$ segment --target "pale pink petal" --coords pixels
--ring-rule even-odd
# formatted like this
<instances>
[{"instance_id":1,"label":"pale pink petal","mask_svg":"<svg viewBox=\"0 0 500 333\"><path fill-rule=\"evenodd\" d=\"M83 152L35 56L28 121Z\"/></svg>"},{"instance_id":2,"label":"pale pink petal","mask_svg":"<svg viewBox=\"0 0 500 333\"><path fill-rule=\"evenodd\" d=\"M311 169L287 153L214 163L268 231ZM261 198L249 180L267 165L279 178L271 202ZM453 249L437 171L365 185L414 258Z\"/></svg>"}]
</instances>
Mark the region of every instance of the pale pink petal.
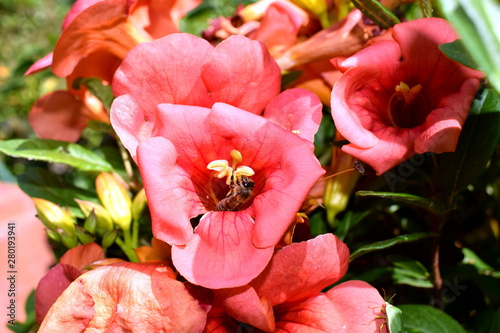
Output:
<instances>
[{"instance_id":1,"label":"pale pink petal","mask_svg":"<svg viewBox=\"0 0 500 333\"><path fill-rule=\"evenodd\" d=\"M193 236L193 229L190 223L190 218L200 214L204 211L200 206L200 201L188 173L176 164L177 160L177 151L171 142L161 137L155 137L144 141L139 145L137 158L144 184L152 217L153 232L155 237L170 244L186 244Z\"/></svg>"},{"instance_id":2,"label":"pale pink petal","mask_svg":"<svg viewBox=\"0 0 500 333\"><path fill-rule=\"evenodd\" d=\"M263 44L241 36L233 35L219 44L205 61L201 69L203 81L209 91L214 102L223 102L253 113L260 114L272 98L279 94L281 81L280 69Z\"/></svg>"},{"instance_id":3,"label":"pale pink petal","mask_svg":"<svg viewBox=\"0 0 500 333\"><path fill-rule=\"evenodd\" d=\"M206 312L199 306L197 301L191 296L182 283L173 279L171 269L159 263L149 264L125 263L100 267L86 273L73 282L58 299L48 313L40 328L39 332L111 331L116 332L199 332L203 329L206 319Z\"/></svg>"},{"instance_id":4,"label":"pale pink petal","mask_svg":"<svg viewBox=\"0 0 500 333\"><path fill-rule=\"evenodd\" d=\"M259 298L254 289L249 286L245 286L236 288L213 290L218 303L222 304L229 315L233 318L241 322L243 322L266 332L273 332L275 328L274 315L272 305L266 297Z\"/></svg>"},{"instance_id":5,"label":"pale pink petal","mask_svg":"<svg viewBox=\"0 0 500 333\"><path fill-rule=\"evenodd\" d=\"M173 34L148 43L142 43L129 52L116 72L112 82L113 93L117 96L129 94L141 108L145 118L152 122L155 122L155 108L158 104L167 103L211 107L212 100L200 76L200 67L207 59L213 48L208 42L189 34Z\"/></svg>"},{"instance_id":6,"label":"pale pink petal","mask_svg":"<svg viewBox=\"0 0 500 333\"><path fill-rule=\"evenodd\" d=\"M51 52L42 58L36 61L24 74L25 75L29 75L40 72L41 71L45 69L50 67L52 65L53 53Z\"/></svg>"},{"instance_id":7,"label":"pale pink petal","mask_svg":"<svg viewBox=\"0 0 500 333\"><path fill-rule=\"evenodd\" d=\"M87 121L91 119L90 112L84 104L66 91L59 90L48 94L39 99L32 107L28 119L34 131L40 138L67 141L74 142L78 140L83 130L87 125Z\"/></svg>"},{"instance_id":8,"label":"pale pink petal","mask_svg":"<svg viewBox=\"0 0 500 333\"><path fill-rule=\"evenodd\" d=\"M192 283L213 289L235 287L244 285L256 277L265 267L273 254L274 248L270 247L259 249L252 244L252 233L254 228L253 219L243 210L242 212L210 212L203 216L197 228L195 236L184 246L173 246L172 251L172 257L174 265L182 276Z\"/></svg>"},{"instance_id":9,"label":"pale pink petal","mask_svg":"<svg viewBox=\"0 0 500 333\"><path fill-rule=\"evenodd\" d=\"M305 242L293 243L277 251L264 271L254 280L250 283L261 297L266 296L273 305L300 300L318 294L325 288L342 278L347 271L349 259L349 250L345 244L332 234L324 234Z\"/></svg>"},{"instance_id":10,"label":"pale pink petal","mask_svg":"<svg viewBox=\"0 0 500 333\"><path fill-rule=\"evenodd\" d=\"M143 110L130 95L124 95L116 98L113 102L110 113L111 124L118 135L123 145L130 153L133 159L136 160L137 148L140 142L150 137L154 124L154 117L153 121L149 118L145 117Z\"/></svg>"},{"instance_id":11,"label":"pale pink petal","mask_svg":"<svg viewBox=\"0 0 500 333\"><path fill-rule=\"evenodd\" d=\"M264 117L286 129L295 133L300 137L312 143L314 142L314 136L318 130L322 115L322 104L318 97L313 93L303 89L287 89L272 100L265 109Z\"/></svg>"}]
</instances>

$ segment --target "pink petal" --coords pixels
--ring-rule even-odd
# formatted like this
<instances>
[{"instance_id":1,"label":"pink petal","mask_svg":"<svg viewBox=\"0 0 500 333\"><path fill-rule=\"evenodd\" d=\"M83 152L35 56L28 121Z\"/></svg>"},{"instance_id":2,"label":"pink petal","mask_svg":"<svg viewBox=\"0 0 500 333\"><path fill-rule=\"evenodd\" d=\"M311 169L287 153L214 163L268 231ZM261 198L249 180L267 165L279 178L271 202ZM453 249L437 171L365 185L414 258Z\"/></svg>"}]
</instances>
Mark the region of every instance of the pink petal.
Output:
<instances>
[{"instance_id":1,"label":"pink petal","mask_svg":"<svg viewBox=\"0 0 500 333\"><path fill-rule=\"evenodd\" d=\"M205 211L200 207L200 200L194 189L193 184L188 173L176 164L177 160L177 151L171 142L161 137L155 137L144 141L138 146L138 162L145 188L152 217L153 232L155 237L170 244L186 244L193 236L193 231L190 221L191 217L198 215Z\"/></svg>"},{"instance_id":2,"label":"pink petal","mask_svg":"<svg viewBox=\"0 0 500 333\"><path fill-rule=\"evenodd\" d=\"M67 26L82 12L89 7L103 0L77 0L72 6L71 8L66 15L62 25L62 30L66 29Z\"/></svg>"},{"instance_id":3,"label":"pink petal","mask_svg":"<svg viewBox=\"0 0 500 333\"><path fill-rule=\"evenodd\" d=\"M211 289L226 288L241 286L247 283L257 276L265 267L273 254L274 248L270 247L261 249L252 245L253 219L243 210L242 212L211 212L204 215L196 229L196 233L186 246L173 246L172 251L172 257L174 265L182 276L192 283Z\"/></svg>"},{"instance_id":4,"label":"pink petal","mask_svg":"<svg viewBox=\"0 0 500 333\"><path fill-rule=\"evenodd\" d=\"M203 81L210 92L213 101L226 103L253 113L260 114L273 97L279 94L281 81L280 69L263 44L241 36L234 35L225 40L218 45L203 64L201 70Z\"/></svg>"},{"instance_id":5,"label":"pink petal","mask_svg":"<svg viewBox=\"0 0 500 333\"><path fill-rule=\"evenodd\" d=\"M235 319L267 332L273 332L275 329L274 315L272 305L266 297L260 298L257 294L254 289L248 286L244 286L242 287L226 289L214 290L215 295L220 301L229 315Z\"/></svg>"},{"instance_id":6,"label":"pink petal","mask_svg":"<svg viewBox=\"0 0 500 333\"><path fill-rule=\"evenodd\" d=\"M245 160L241 162L253 168L256 173L256 196L250 208L255 216L255 226L253 242L256 247L266 247L276 245L294 218L307 194L317 180L324 172L310 148L308 143L294 134L261 117L248 113L242 112L232 106L216 102L213 107L210 116L211 132L218 136L227 138L236 149L240 149ZM259 139L248 140L248 138L261 138Z\"/></svg>"},{"instance_id":7,"label":"pink petal","mask_svg":"<svg viewBox=\"0 0 500 333\"><path fill-rule=\"evenodd\" d=\"M36 61L24 74L25 76L37 73L45 69L50 67L52 65L53 53L51 52L42 58Z\"/></svg>"},{"instance_id":8,"label":"pink petal","mask_svg":"<svg viewBox=\"0 0 500 333\"><path fill-rule=\"evenodd\" d=\"M89 243L84 245L80 245L67 251L61 258L59 262L63 267L68 278L72 281L82 274L81 271L87 266L91 263L97 260L105 258L104 251L101 246L95 243Z\"/></svg>"},{"instance_id":9,"label":"pink petal","mask_svg":"<svg viewBox=\"0 0 500 333\"><path fill-rule=\"evenodd\" d=\"M275 308L276 322L276 333L295 332L328 333L332 332L381 333L388 333L387 327L381 308L386 304L375 288L362 281L348 281L330 289L327 293L316 296L299 303L284 304Z\"/></svg>"},{"instance_id":10,"label":"pink petal","mask_svg":"<svg viewBox=\"0 0 500 333\"><path fill-rule=\"evenodd\" d=\"M36 320L39 325L43 321L48 311L58 298L67 288L72 281L68 278L62 265L58 264L50 269L48 273L41 279L36 289L35 296Z\"/></svg>"},{"instance_id":11,"label":"pink petal","mask_svg":"<svg viewBox=\"0 0 500 333\"><path fill-rule=\"evenodd\" d=\"M50 310L40 328L39 333L47 332L106 331L121 332L130 331L153 332L168 331L191 332L201 332L205 324L207 314L199 306L197 301L189 294L182 283L173 279L171 270L161 264L147 264L125 263L106 266L97 268L81 276L68 287Z\"/></svg>"},{"instance_id":12,"label":"pink petal","mask_svg":"<svg viewBox=\"0 0 500 333\"><path fill-rule=\"evenodd\" d=\"M155 122L144 116L143 110L130 95L124 95L116 98L113 102L110 113L111 124L118 135L122 143L129 152L134 160L137 160L137 147L140 142L150 137Z\"/></svg>"},{"instance_id":13,"label":"pink petal","mask_svg":"<svg viewBox=\"0 0 500 333\"><path fill-rule=\"evenodd\" d=\"M72 95L66 91L59 90L48 94L39 99L32 107L28 119L35 132L40 138L67 141L74 142L78 140L90 117L90 110Z\"/></svg>"},{"instance_id":14,"label":"pink petal","mask_svg":"<svg viewBox=\"0 0 500 333\"><path fill-rule=\"evenodd\" d=\"M305 242L293 243L276 252L266 269L254 280L250 283L261 297L266 296L273 305L300 300L318 294L325 288L342 278L347 271L349 259L349 250L345 244L332 234L324 234Z\"/></svg>"},{"instance_id":15,"label":"pink petal","mask_svg":"<svg viewBox=\"0 0 500 333\"><path fill-rule=\"evenodd\" d=\"M165 103L202 106L210 107L212 103L211 97L201 79L200 68L201 64L205 62L214 48L206 41L189 34L173 34L148 43L142 43L129 52L116 72L112 83L113 93L117 96L129 94L141 108L145 118L150 122L155 122L155 108L158 104Z\"/></svg>"},{"instance_id":16,"label":"pink petal","mask_svg":"<svg viewBox=\"0 0 500 333\"><path fill-rule=\"evenodd\" d=\"M322 115L322 104L318 97L313 93L303 89L287 89L272 100L266 108L264 115L265 118L273 122L290 131L294 131L300 137L312 143L314 142L314 136L318 130Z\"/></svg>"}]
</instances>

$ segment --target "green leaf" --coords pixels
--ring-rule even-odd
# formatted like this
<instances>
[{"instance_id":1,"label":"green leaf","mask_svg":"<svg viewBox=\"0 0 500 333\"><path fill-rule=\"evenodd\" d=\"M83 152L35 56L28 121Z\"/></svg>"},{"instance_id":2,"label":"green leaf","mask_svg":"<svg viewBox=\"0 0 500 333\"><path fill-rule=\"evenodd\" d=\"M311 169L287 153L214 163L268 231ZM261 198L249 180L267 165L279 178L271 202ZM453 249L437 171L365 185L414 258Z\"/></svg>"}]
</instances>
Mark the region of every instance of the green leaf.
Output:
<instances>
[{"instance_id":1,"label":"green leaf","mask_svg":"<svg viewBox=\"0 0 500 333\"><path fill-rule=\"evenodd\" d=\"M470 112L460 136L455 153L443 153L438 156L438 172L446 190L452 196L473 182L483 173L490 158L500 138L500 101L496 93L490 90L483 90L478 99L473 102Z\"/></svg>"},{"instance_id":2,"label":"green leaf","mask_svg":"<svg viewBox=\"0 0 500 333\"><path fill-rule=\"evenodd\" d=\"M95 171L99 172L106 171L112 171L112 166L105 160L91 151L77 144L62 141L38 139L14 139L0 142L0 152L4 153L10 156L64 164L86 171Z\"/></svg>"},{"instance_id":3,"label":"green leaf","mask_svg":"<svg viewBox=\"0 0 500 333\"><path fill-rule=\"evenodd\" d=\"M111 88L108 84L107 86L103 85L102 79L93 77L85 78L79 77L73 81L73 85L72 85L74 89L80 89L81 84L82 85L86 86L90 93L101 101L106 109L109 111L114 98Z\"/></svg>"},{"instance_id":4,"label":"green leaf","mask_svg":"<svg viewBox=\"0 0 500 333\"><path fill-rule=\"evenodd\" d=\"M426 268L418 261L401 256L389 256L388 260L392 262L395 267L392 271L392 276L395 283L400 284L410 285L415 287L424 288L431 288L434 286L430 280L430 275Z\"/></svg>"},{"instance_id":5,"label":"green leaf","mask_svg":"<svg viewBox=\"0 0 500 333\"><path fill-rule=\"evenodd\" d=\"M483 275L490 275L494 277L500 277L500 272L496 272L495 269L482 260L475 252L470 249L464 247L463 249L462 247L462 253L464 257L462 261L463 264L468 264L474 266L477 270L477 271Z\"/></svg>"},{"instance_id":6,"label":"green leaf","mask_svg":"<svg viewBox=\"0 0 500 333\"><path fill-rule=\"evenodd\" d=\"M465 46L480 67L488 76L489 80L498 92L500 92L500 58L498 55L500 52L500 25L498 24L500 15L500 3L496 0L483 0L479 1L463 0L437 0L437 3L444 17L451 22L454 27L463 40Z\"/></svg>"},{"instance_id":7,"label":"green leaf","mask_svg":"<svg viewBox=\"0 0 500 333\"><path fill-rule=\"evenodd\" d=\"M95 193L76 187L64 181L56 175L42 168L29 168L26 172L18 177L18 185L24 192L30 196L45 199L70 209L71 213L76 217L83 218L84 216L74 199L77 198L82 200L95 201L97 196Z\"/></svg>"},{"instance_id":8,"label":"green leaf","mask_svg":"<svg viewBox=\"0 0 500 333\"><path fill-rule=\"evenodd\" d=\"M359 248L351 254L350 258L350 262L367 253L380 250L386 249L399 244L411 242L416 241L420 239L435 236L431 233L415 233L413 234L401 235L397 237L390 239L377 242L367 245L363 246Z\"/></svg>"},{"instance_id":9,"label":"green leaf","mask_svg":"<svg viewBox=\"0 0 500 333\"><path fill-rule=\"evenodd\" d=\"M431 17L432 17L433 7L432 9L432 4L431 0L419 0L419 5L421 9L423 16L428 18Z\"/></svg>"},{"instance_id":10,"label":"green leaf","mask_svg":"<svg viewBox=\"0 0 500 333\"><path fill-rule=\"evenodd\" d=\"M379 1L375 0L351 0L352 3L366 16L373 21L381 26L382 28L387 29L391 27L400 22L396 16L392 12L382 5Z\"/></svg>"},{"instance_id":11,"label":"green leaf","mask_svg":"<svg viewBox=\"0 0 500 333\"><path fill-rule=\"evenodd\" d=\"M441 44L439 48L445 55L451 59L460 63L470 68L479 69L478 66L466 49L463 44L463 42L459 39L449 43Z\"/></svg>"},{"instance_id":12,"label":"green leaf","mask_svg":"<svg viewBox=\"0 0 500 333\"><path fill-rule=\"evenodd\" d=\"M464 333L466 332L452 317L441 311L428 305L418 305L409 304L398 306L402 313L402 319L404 326L404 332L421 333Z\"/></svg>"},{"instance_id":13,"label":"green leaf","mask_svg":"<svg viewBox=\"0 0 500 333\"><path fill-rule=\"evenodd\" d=\"M500 309L498 309L495 314L493 318L493 321L489 331L489 333L496 333L500 332Z\"/></svg>"},{"instance_id":14,"label":"green leaf","mask_svg":"<svg viewBox=\"0 0 500 333\"><path fill-rule=\"evenodd\" d=\"M414 206L418 207L423 208L438 215L442 215L444 213L444 209L443 205L439 202L433 200L410 194L406 193L385 192L367 191L360 191L356 192L356 196L371 197L375 197L387 199L390 199L394 201L401 202Z\"/></svg>"}]
</instances>

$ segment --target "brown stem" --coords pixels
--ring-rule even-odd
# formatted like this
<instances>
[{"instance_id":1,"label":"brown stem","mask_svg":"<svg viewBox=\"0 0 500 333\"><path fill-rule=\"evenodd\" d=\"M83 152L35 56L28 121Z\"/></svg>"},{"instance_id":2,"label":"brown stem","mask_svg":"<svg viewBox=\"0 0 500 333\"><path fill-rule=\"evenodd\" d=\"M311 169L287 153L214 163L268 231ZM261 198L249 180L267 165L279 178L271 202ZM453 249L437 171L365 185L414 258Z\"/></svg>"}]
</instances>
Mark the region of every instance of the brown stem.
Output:
<instances>
[{"instance_id":1,"label":"brown stem","mask_svg":"<svg viewBox=\"0 0 500 333\"><path fill-rule=\"evenodd\" d=\"M442 280L440 269L440 242L441 236L433 238L432 251L432 266L433 276L434 294L434 298L433 305L438 308L442 309L442 305L441 294L443 281Z\"/></svg>"}]
</instances>

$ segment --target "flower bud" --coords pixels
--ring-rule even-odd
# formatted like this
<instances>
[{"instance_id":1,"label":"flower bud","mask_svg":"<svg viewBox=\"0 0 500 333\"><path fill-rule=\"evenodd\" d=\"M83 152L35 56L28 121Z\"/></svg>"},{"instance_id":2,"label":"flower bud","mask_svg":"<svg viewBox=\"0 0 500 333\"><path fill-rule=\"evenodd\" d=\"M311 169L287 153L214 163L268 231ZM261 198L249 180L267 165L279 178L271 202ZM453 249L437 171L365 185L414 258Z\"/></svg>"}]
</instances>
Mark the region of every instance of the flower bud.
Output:
<instances>
[{"instance_id":1,"label":"flower bud","mask_svg":"<svg viewBox=\"0 0 500 333\"><path fill-rule=\"evenodd\" d=\"M144 189L142 189L142 190L138 192L136 196L134 198L132 204L132 215L134 220L138 220L143 214L147 206L147 200Z\"/></svg>"},{"instance_id":2,"label":"flower bud","mask_svg":"<svg viewBox=\"0 0 500 333\"><path fill-rule=\"evenodd\" d=\"M292 0L296 5L317 17L320 21L323 28L326 28L330 26L330 24L327 9L327 4L325 0Z\"/></svg>"},{"instance_id":3,"label":"flower bud","mask_svg":"<svg viewBox=\"0 0 500 333\"><path fill-rule=\"evenodd\" d=\"M102 239L102 243L101 244L103 248L107 248L111 246L115 241L118 235L119 230L118 229L114 229L114 230L109 231L104 234Z\"/></svg>"},{"instance_id":4,"label":"flower bud","mask_svg":"<svg viewBox=\"0 0 500 333\"><path fill-rule=\"evenodd\" d=\"M131 210L132 203L129 194L125 188L114 176L109 173L101 173L96 180L96 188L98 196L103 205L107 209L115 224L123 230L128 230L130 227L132 219Z\"/></svg>"},{"instance_id":5,"label":"flower bud","mask_svg":"<svg viewBox=\"0 0 500 333\"><path fill-rule=\"evenodd\" d=\"M86 230L82 227L78 225L77 225L75 230L76 234L77 239L78 237L79 242L83 244L87 244L95 241L95 237L93 236Z\"/></svg>"},{"instance_id":6,"label":"flower bud","mask_svg":"<svg viewBox=\"0 0 500 333\"><path fill-rule=\"evenodd\" d=\"M60 236L57 232L50 229L45 229L46 232L48 237L53 241L57 243L63 242Z\"/></svg>"},{"instance_id":7,"label":"flower bud","mask_svg":"<svg viewBox=\"0 0 500 333\"><path fill-rule=\"evenodd\" d=\"M33 202L34 201L37 212L37 216L48 229L55 231L59 228L65 231L68 235L73 236L75 232L75 222L68 212L67 212L57 205L47 200L38 198L32 198Z\"/></svg>"},{"instance_id":8,"label":"flower bud","mask_svg":"<svg viewBox=\"0 0 500 333\"><path fill-rule=\"evenodd\" d=\"M62 242L66 247L70 249L75 247L79 245L78 241L75 235L72 236L72 235L67 234L64 230L60 230L59 234L61 238Z\"/></svg>"},{"instance_id":9,"label":"flower bud","mask_svg":"<svg viewBox=\"0 0 500 333\"><path fill-rule=\"evenodd\" d=\"M75 199L79 206L82 211L88 220L92 215L92 211L96 219L97 227L102 230L108 231L113 229L113 221L111 216L107 210L102 206L96 203L88 201L83 200ZM84 228L92 233L96 232L87 228L87 226Z\"/></svg>"}]
</instances>

